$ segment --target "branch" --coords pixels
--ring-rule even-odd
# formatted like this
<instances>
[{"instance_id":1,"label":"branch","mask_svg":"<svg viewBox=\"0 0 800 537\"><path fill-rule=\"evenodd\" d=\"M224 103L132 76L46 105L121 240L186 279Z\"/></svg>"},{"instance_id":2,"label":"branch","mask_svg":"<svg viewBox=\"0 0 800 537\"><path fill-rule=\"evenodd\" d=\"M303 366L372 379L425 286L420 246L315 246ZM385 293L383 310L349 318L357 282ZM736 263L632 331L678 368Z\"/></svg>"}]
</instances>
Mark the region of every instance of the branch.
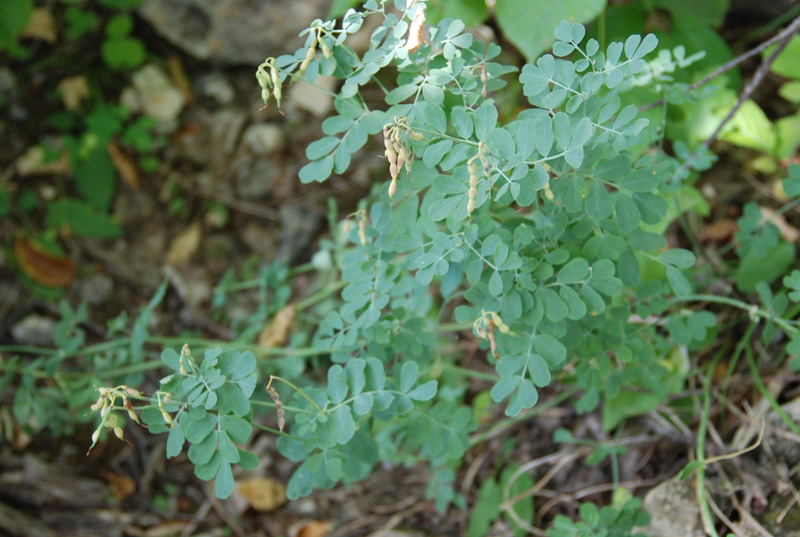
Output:
<instances>
[{"instance_id":1,"label":"branch","mask_svg":"<svg viewBox=\"0 0 800 537\"><path fill-rule=\"evenodd\" d=\"M715 78L723 74L737 66L746 60L760 53L771 45L781 41L785 44L781 47L780 44L778 54L786 45L794 33L798 32L798 17L784 30L773 37L747 52L746 52L724 64L700 80L689 86L689 91L693 91L706 84ZM639 113L643 112L662 105L666 102L664 98L639 108Z\"/></svg>"}]
</instances>

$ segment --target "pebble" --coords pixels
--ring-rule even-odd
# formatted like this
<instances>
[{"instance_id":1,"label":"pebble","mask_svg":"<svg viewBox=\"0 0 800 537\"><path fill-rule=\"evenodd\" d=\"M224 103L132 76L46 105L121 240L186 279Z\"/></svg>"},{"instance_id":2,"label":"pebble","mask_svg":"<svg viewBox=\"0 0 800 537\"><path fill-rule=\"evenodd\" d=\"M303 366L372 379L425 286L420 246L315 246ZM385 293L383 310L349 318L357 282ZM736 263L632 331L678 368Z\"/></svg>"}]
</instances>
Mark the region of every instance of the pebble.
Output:
<instances>
[{"instance_id":1,"label":"pebble","mask_svg":"<svg viewBox=\"0 0 800 537\"><path fill-rule=\"evenodd\" d=\"M15 342L21 345L50 346L54 345L53 334L56 325L56 321L48 317L36 314L31 314L12 326L11 330L11 334Z\"/></svg>"},{"instance_id":2,"label":"pebble","mask_svg":"<svg viewBox=\"0 0 800 537\"><path fill-rule=\"evenodd\" d=\"M161 68L154 64L147 64L131 76L140 103L142 112L147 115L155 118L161 123L176 127L176 121L186 103L181 91L173 84L168 76Z\"/></svg>"},{"instance_id":3,"label":"pebble","mask_svg":"<svg viewBox=\"0 0 800 537\"><path fill-rule=\"evenodd\" d=\"M273 124L263 123L256 123L248 127L245 131L242 138L242 142L255 156L265 156L282 148L284 144L285 134L282 128Z\"/></svg>"}]
</instances>

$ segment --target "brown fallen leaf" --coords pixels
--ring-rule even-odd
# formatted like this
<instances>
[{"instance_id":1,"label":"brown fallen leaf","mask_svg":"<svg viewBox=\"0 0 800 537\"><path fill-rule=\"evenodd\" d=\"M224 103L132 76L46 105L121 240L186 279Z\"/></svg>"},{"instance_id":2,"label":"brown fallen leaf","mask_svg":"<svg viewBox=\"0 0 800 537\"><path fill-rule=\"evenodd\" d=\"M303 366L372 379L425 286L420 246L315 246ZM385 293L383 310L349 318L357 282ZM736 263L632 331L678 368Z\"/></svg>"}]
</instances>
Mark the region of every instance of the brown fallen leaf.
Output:
<instances>
[{"instance_id":1,"label":"brown fallen leaf","mask_svg":"<svg viewBox=\"0 0 800 537\"><path fill-rule=\"evenodd\" d=\"M61 174L67 174L71 172L71 168L68 155L66 151L62 152L56 160L46 161L47 156L44 148L40 146L32 146L16 160L15 165L18 173L22 176L40 175Z\"/></svg>"},{"instance_id":2,"label":"brown fallen leaf","mask_svg":"<svg viewBox=\"0 0 800 537\"><path fill-rule=\"evenodd\" d=\"M200 245L202 233L202 228L200 222L195 222L175 236L171 242L165 260L167 265L175 266L188 263L197 252Z\"/></svg>"},{"instance_id":3,"label":"brown fallen leaf","mask_svg":"<svg viewBox=\"0 0 800 537\"><path fill-rule=\"evenodd\" d=\"M130 476L118 474L108 471L102 471L101 475L105 481L109 484L111 492L114 497L117 501L122 501L128 497L136 491L136 482Z\"/></svg>"},{"instance_id":4,"label":"brown fallen leaf","mask_svg":"<svg viewBox=\"0 0 800 537\"><path fill-rule=\"evenodd\" d=\"M704 242L710 241L717 242L726 241L732 239L738 231L738 226L735 220L722 218L724 219L717 220L705 226L699 236L699 241Z\"/></svg>"},{"instance_id":5,"label":"brown fallen leaf","mask_svg":"<svg viewBox=\"0 0 800 537\"><path fill-rule=\"evenodd\" d=\"M20 34L20 38L38 39L46 42L53 45L57 40L57 35L56 24L50 9L43 7L35 8L27 25Z\"/></svg>"},{"instance_id":6,"label":"brown fallen leaf","mask_svg":"<svg viewBox=\"0 0 800 537\"><path fill-rule=\"evenodd\" d=\"M173 83L180 91L186 104L190 104L194 98L193 93L182 63L180 57L176 56L170 56L167 61L169 73Z\"/></svg>"},{"instance_id":7,"label":"brown fallen leaf","mask_svg":"<svg viewBox=\"0 0 800 537\"><path fill-rule=\"evenodd\" d=\"M117 143L112 140L108 143L107 148L115 168L123 182L129 186L132 190L138 190L140 186L139 169L130 157L124 153Z\"/></svg>"},{"instance_id":8,"label":"brown fallen leaf","mask_svg":"<svg viewBox=\"0 0 800 537\"><path fill-rule=\"evenodd\" d=\"M292 325L295 318L296 312L294 305L290 304L279 311L274 317L269 325L260 332L258 339L258 344L267 347L281 347L285 345Z\"/></svg>"},{"instance_id":9,"label":"brown fallen leaf","mask_svg":"<svg viewBox=\"0 0 800 537\"><path fill-rule=\"evenodd\" d=\"M273 511L287 502L286 492L286 488L284 484L276 480L269 478L253 478L242 481L238 488L239 492L256 511L265 512Z\"/></svg>"},{"instance_id":10,"label":"brown fallen leaf","mask_svg":"<svg viewBox=\"0 0 800 537\"><path fill-rule=\"evenodd\" d=\"M71 77L65 78L58 83L57 88L61 94L63 104L67 110L72 111L79 109L84 99L90 95L90 89L87 80L83 75Z\"/></svg>"},{"instance_id":11,"label":"brown fallen leaf","mask_svg":"<svg viewBox=\"0 0 800 537\"><path fill-rule=\"evenodd\" d=\"M17 236L14 245L14 251L17 262L21 270L33 280L45 286L58 288L67 286L74 280L76 273L76 267L72 260L58 257L47 251L38 243L22 236Z\"/></svg>"},{"instance_id":12,"label":"brown fallen leaf","mask_svg":"<svg viewBox=\"0 0 800 537\"><path fill-rule=\"evenodd\" d=\"M768 207L763 206L759 206L764 221L768 221L776 226L784 239L791 243L795 243L800 237L800 230L788 223L783 214L779 214Z\"/></svg>"},{"instance_id":13,"label":"brown fallen leaf","mask_svg":"<svg viewBox=\"0 0 800 537\"><path fill-rule=\"evenodd\" d=\"M302 520L292 525L287 532L290 537L324 537L332 528L332 524L329 522L313 520Z\"/></svg>"}]
</instances>

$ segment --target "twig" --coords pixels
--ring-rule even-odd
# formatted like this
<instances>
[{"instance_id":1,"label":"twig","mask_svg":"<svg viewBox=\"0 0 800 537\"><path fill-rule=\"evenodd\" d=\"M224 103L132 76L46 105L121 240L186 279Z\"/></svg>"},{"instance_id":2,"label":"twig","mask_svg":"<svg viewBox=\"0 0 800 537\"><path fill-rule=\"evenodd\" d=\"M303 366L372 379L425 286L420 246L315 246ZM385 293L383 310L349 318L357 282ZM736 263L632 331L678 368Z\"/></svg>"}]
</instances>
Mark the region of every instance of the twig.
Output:
<instances>
[{"instance_id":1,"label":"twig","mask_svg":"<svg viewBox=\"0 0 800 537\"><path fill-rule=\"evenodd\" d=\"M720 133L728 122L733 118L743 104L760 84L774 61L786 47L794 34L800 30L800 15L792 21L792 23L779 36L781 37L775 49L761 64L738 98L737 102L717 128L701 145L703 147L707 149ZM693 159L697 154L696 150L693 156L688 159L684 167L688 167Z\"/></svg>"},{"instance_id":2,"label":"twig","mask_svg":"<svg viewBox=\"0 0 800 537\"><path fill-rule=\"evenodd\" d=\"M723 74L737 66L748 59L758 54L770 46L780 41L785 38L787 43L792 34L796 32L798 28L793 28L797 22L796 18L792 24L783 31L749 51L742 54L724 64L700 80L694 83L689 86L689 91L693 91L706 84L715 78ZM663 98L659 100L643 106L638 109L639 113L643 112L662 105L666 102Z\"/></svg>"}]
</instances>

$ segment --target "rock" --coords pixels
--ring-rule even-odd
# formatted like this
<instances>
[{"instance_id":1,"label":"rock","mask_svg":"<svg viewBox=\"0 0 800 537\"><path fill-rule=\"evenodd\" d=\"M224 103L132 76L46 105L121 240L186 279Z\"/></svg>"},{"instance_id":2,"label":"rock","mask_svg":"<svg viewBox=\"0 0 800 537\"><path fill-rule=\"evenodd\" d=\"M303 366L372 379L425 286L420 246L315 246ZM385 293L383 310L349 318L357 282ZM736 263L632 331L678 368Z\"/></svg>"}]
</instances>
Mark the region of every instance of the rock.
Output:
<instances>
[{"instance_id":1,"label":"rock","mask_svg":"<svg viewBox=\"0 0 800 537\"><path fill-rule=\"evenodd\" d=\"M251 162L248 160L249 166L242 167L236 175L236 191L238 196L242 199L251 201L262 198L269 192L272 184L277 174L276 165L265 159L257 159Z\"/></svg>"},{"instance_id":2,"label":"rock","mask_svg":"<svg viewBox=\"0 0 800 537\"><path fill-rule=\"evenodd\" d=\"M336 78L325 76L318 76L315 82L316 86L306 83L298 83L292 86L288 93L288 102L321 118L326 116L333 106L333 96L321 88L334 92L336 84Z\"/></svg>"},{"instance_id":3,"label":"rock","mask_svg":"<svg viewBox=\"0 0 800 537\"><path fill-rule=\"evenodd\" d=\"M644 498L643 507L652 517L651 524L646 527L636 529L650 537L704 537L705 534L694 489L690 480L681 481L674 477L661 483L649 491Z\"/></svg>"},{"instance_id":4,"label":"rock","mask_svg":"<svg viewBox=\"0 0 800 537\"><path fill-rule=\"evenodd\" d=\"M48 347L54 345L53 332L57 323L52 319L36 314L31 314L11 327L11 334L15 342L22 345L31 345Z\"/></svg>"},{"instance_id":5,"label":"rock","mask_svg":"<svg viewBox=\"0 0 800 537\"><path fill-rule=\"evenodd\" d=\"M261 156L265 156L282 148L284 144L285 134L283 129L273 124L261 123L256 123L248 127L245 131L242 137L242 142L246 148L250 150L254 155Z\"/></svg>"},{"instance_id":6,"label":"rock","mask_svg":"<svg viewBox=\"0 0 800 537\"><path fill-rule=\"evenodd\" d=\"M90 304L95 305L99 304L108 298L114 286L112 278L106 274L95 273L80 281L80 296Z\"/></svg>"},{"instance_id":7,"label":"rock","mask_svg":"<svg viewBox=\"0 0 800 537\"><path fill-rule=\"evenodd\" d=\"M185 99L182 93L172 82L166 73L159 67L154 64L147 64L132 75L132 81L143 113L155 118L173 130L177 126L176 121L185 104Z\"/></svg>"},{"instance_id":8,"label":"rock","mask_svg":"<svg viewBox=\"0 0 800 537\"><path fill-rule=\"evenodd\" d=\"M232 103L236 96L234 89L226 76L218 72L216 72L202 76L197 82L195 92L199 95L210 98L222 106Z\"/></svg>"},{"instance_id":9,"label":"rock","mask_svg":"<svg viewBox=\"0 0 800 537\"><path fill-rule=\"evenodd\" d=\"M240 229L240 237L254 252L268 260L274 259L275 255L275 233L264 226L256 222L248 222Z\"/></svg>"},{"instance_id":10,"label":"rock","mask_svg":"<svg viewBox=\"0 0 800 537\"><path fill-rule=\"evenodd\" d=\"M284 0L172 0L168 2L161 0L147 0L138 12L160 35L197 59L217 61L233 65L258 64L268 57L293 52L303 44L305 38L298 37L298 33L308 26L313 19L323 17L327 12L331 0L305 0L301 2L288 2Z\"/></svg>"},{"instance_id":11,"label":"rock","mask_svg":"<svg viewBox=\"0 0 800 537\"><path fill-rule=\"evenodd\" d=\"M280 236L280 243L275 258L290 263L296 261L301 255L310 253L309 245L319 226L321 217L305 208L295 205L283 204L280 209L280 215L282 228Z\"/></svg>"}]
</instances>

